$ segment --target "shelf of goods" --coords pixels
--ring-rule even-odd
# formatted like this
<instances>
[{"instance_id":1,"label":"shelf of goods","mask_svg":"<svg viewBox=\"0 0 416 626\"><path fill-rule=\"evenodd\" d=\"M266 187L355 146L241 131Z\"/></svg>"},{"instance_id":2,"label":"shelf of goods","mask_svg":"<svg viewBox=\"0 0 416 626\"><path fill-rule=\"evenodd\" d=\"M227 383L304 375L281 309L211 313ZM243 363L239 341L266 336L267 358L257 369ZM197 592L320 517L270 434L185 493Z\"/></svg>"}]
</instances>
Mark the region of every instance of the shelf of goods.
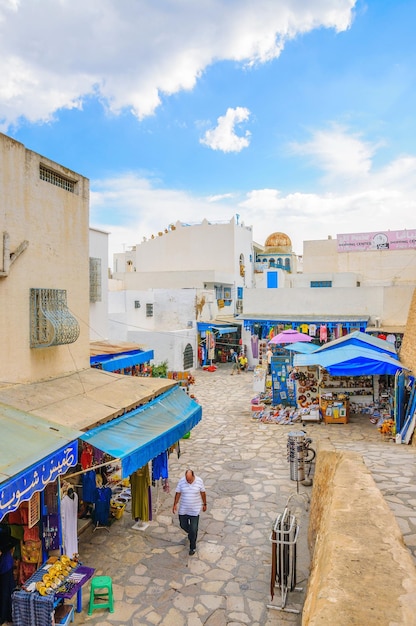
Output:
<instances>
[{"instance_id":1,"label":"shelf of goods","mask_svg":"<svg viewBox=\"0 0 416 626\"><path fill-rule=\"evenodd\" d=\"M338 423L347 424L349 420L349 400L345 394L326 393L326 394L321 395L320 402L320 410L325 424L333 424Z\"/></svg>"}]
</instances>

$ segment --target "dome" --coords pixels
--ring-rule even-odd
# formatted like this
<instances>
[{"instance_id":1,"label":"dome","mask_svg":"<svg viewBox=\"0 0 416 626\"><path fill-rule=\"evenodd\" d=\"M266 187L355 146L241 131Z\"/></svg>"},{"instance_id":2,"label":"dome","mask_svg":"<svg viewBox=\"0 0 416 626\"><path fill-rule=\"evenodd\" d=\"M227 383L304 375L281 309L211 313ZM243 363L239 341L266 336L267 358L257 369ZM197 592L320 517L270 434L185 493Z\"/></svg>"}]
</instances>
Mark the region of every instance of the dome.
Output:
<instances>
[{"instance_id":1,"label":"dome","mask_svg":"<svg viewBox=\"0 0 416 626\"><path fill-rule=\"evenodd\" d=\"M268 236L264 244L266 248L272 248L276 251L280 251L284 252L291 251L292 247L292 243L290 239L286 234L279 232L275 232Z\"/></svg>"}]
</instances>

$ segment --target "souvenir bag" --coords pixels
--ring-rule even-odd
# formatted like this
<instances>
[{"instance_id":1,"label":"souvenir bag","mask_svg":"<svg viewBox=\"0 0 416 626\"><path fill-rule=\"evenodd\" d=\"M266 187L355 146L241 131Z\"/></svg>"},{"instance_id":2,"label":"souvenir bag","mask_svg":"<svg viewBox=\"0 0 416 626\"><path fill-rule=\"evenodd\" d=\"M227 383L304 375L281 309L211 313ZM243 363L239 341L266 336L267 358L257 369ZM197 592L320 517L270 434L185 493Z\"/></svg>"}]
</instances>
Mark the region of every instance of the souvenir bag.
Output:
<instances>
[{"instance_id":1,"label":"souvenir bag","mask_svg":"<svg viewBox=\"0 0 416 626\"><path fill-rule=\"evenodd\" d=\"M33 541L27 541L21 542L21 555L23 563L28 563L37 565L41 563L42 545L40 540Z\"/></svg>"}]
</instances>

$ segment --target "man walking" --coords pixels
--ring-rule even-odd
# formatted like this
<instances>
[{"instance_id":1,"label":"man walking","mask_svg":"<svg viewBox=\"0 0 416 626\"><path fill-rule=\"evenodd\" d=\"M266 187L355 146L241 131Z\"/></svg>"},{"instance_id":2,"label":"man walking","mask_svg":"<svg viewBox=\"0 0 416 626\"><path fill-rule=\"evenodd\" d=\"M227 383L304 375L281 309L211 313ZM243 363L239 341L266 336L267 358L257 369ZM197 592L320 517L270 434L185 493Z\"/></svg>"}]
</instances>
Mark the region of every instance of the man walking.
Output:
<instances>
[{"instance_id":1,"label":"man walking","mask_svg":"<svg viewBox=\"0 0 416 626\"><path fill-rule=\"evenodd\" d=\"M198 531L199 520L199 516L201 508L201 502L203 511L206 511L207 505L205 487L201 478L195 475L193 470L189 469L185 471L185 476L180 479L177 486L172 511L175 515L178 503L179 503L179 520L180 526L188 535L190 544L189 555L194 555L196 550L196 543Z\"/></svg>"}]
</instances>

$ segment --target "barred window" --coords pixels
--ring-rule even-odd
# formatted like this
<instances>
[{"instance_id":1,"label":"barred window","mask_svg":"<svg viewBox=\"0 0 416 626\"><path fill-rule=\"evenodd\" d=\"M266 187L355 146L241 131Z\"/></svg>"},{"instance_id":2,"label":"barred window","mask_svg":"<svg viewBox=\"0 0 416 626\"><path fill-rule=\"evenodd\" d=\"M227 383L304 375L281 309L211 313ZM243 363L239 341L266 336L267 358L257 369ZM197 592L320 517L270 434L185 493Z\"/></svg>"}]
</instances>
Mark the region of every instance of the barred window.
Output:
<instances>
[{"instance_id":1,"label":"barred window","mask_svg":"<svg viewBox=\"0 0 416 626\"><path fill-rule=\"evenodd\" d=\"M153 303L146 303L146 317L153 317Z\"/></svg>"},{"instance_id":2,"label":"barred window","mask_svg":"<svg viewBox=\"0 0 416 626\"><path fill-rule=\"evenodd\" d=\"M40 165L40 179L50 183L72 193L75 193L75 188L76 182L57 173L49 169L42 165Z\"/></svg>"},{"instance_id":3,"label":"barred window","mask_svg":"<svg viewBox=\"0 0 416 626\"><path fill-rule=\"evenodd\" d=\"M40 348L73 343L79 338L80 328L78 322L68 309L67 304L67 294L66 290L54 289L30 288L30 348Z\"/></svg>"},{"instance_id":4,"label":"barred window","mask_svg":"<svg viewBox=\"0 0 416 626\"><path fill-rule=\"evenodd\" d=\"M184 370L190 369L193 368L194 363L193 362L193 356L194 358L192 345L188 343L185 348L183 356L183 364Z\"/></svg>"},{"instance_id":5,"label":"barred window","mask_svg":"<svg viewBox=\"0 0 416 626\"><path fill-rule=\"evenodd\" d=\"M90 302L101 302L102 298L102 288L101 265L101 258L94 258L90 257L89 262L90 293Z\"/></svg>"}]
</instances>

